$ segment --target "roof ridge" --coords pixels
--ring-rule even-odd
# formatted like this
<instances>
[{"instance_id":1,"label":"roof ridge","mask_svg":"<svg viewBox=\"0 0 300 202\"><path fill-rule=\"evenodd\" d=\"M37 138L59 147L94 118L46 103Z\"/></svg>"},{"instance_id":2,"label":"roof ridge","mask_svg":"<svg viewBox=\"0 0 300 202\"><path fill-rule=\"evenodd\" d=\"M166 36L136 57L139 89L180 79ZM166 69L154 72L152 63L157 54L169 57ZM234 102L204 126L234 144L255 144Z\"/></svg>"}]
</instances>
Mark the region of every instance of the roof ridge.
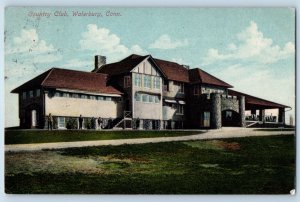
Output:
<instances>
[{"instance_id":1,"label":"roof ridge","mask_svg":"<svg viewBox=\"0 0 300 202\"><path fill-rule=\"evenodd\" d=\"M55 68L56 67L53 67L49 70L51 71L47 70L49 71L48 74L47 75L43 80L40 85L43 86L43 84L45 81L50 75Z\"/></svg>"}]
</instances>

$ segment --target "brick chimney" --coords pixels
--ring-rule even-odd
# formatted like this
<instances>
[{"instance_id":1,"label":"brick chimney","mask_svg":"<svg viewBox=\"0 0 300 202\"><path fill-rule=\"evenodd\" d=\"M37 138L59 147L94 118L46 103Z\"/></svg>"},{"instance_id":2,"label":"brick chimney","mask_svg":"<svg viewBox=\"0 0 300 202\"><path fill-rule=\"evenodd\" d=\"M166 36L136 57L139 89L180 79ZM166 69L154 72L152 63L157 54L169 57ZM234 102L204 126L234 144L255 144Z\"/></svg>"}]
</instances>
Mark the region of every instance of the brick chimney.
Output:
<instances>
[{"instance_id":1,"label":"brick chimney","mask_svg":"<svg viewBox=\"0 0 300 202\"><path fill-rule=\"evenodd\" d=\"M95 66L93 72L95 72L101 68L102 66L106 64L106 57L104 56L99 55L95 55L94 60L94 64Z\"/></svg>"}]
</instances>

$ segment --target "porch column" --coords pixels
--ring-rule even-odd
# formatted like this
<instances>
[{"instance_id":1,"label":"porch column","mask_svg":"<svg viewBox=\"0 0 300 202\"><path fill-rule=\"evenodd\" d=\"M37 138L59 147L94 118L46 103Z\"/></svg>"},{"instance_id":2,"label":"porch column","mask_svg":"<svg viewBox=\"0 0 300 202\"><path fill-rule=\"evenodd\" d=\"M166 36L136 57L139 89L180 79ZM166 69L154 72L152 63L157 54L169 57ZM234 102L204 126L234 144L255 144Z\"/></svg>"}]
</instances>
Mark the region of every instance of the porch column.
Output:
<instances>
[{"instance_id":1,"label":"porch column","mask_svg":"<svg viewBox=\"0 0 300 202\"><path fill-rule=\"evenodd\" d=\"M265 110L264 109L260 109L259 112L259 121L261 121L265 122Z\"/></svg>"},{"instance_id":2,"label":"porch column","mask_svg":"<svg viewBox=\"0 0 300 202\"><path fill-rule=\"evenodd\" d=\"M246 126L245 121L245 96L240 96L239 99L239 106L240 120L240 124L239 122L240 127L244 127Z\"/></svg>"},{"instance_id":3,"label":"porch column","mask_svg":"<svg viewBox=\"0 0 300 202\"><path fill-rule=\"evenodd\" d=\"M211 116L211 128L216 129L218 129L222 127L222 123L221 108L221 98L220 94L216 93L212 93L214 94L211 94L212 105Z\"/></svg>"},{"instance_id":4,"label":"porch column","mask_svg":"<svg viewBox=\"0 0 300 202\"><path fill-rule=\"evenodd\" d=\"M282 122L280 123L285 124L285 111L284 110L286 109L282 108L279 108L278 121L278 122Z\"/></svg>"}]
</instances>

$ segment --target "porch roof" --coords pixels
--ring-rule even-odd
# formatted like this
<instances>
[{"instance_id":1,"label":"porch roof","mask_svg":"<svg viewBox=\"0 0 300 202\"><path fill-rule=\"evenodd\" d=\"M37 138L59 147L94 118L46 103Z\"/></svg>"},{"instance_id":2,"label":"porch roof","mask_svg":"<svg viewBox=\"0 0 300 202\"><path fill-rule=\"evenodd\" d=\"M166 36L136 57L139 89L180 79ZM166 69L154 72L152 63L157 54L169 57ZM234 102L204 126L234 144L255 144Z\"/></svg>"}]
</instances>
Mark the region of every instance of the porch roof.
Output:
<instances>
[{"instance_id":1,"label":"porch roof","mask_svg":"<svg viewBox=\"0 0 300 202\"><path fill-rule=\"evenodd\" d=\"M234 96L245 96L245 106L246 110L257 109L266 109L283 108L291 108L291 107L277 103L260 98L250 95L240 92L229 89L228 90L228 94Z\"/></svg>"}]
</instances>

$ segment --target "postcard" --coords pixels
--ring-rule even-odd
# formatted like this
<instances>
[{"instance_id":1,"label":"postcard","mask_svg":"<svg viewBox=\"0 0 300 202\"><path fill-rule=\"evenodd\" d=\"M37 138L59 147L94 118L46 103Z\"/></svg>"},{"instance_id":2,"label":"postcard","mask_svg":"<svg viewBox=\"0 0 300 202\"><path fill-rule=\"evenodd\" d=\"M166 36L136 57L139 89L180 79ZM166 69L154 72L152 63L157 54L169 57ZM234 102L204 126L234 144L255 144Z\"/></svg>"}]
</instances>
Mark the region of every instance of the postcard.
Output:
<instances>
[{"instance_id":1,"label":"postcard","mask_svg":"<svg viewBox=\"0 0 300 202\"><path fill-rule=\"evenodd\" d=\"M5 15L5 193L11 194L295 194L296 159L295 124L295 8L174 8L70 7L6 7Z\"/></svg>"}]
</instances>

